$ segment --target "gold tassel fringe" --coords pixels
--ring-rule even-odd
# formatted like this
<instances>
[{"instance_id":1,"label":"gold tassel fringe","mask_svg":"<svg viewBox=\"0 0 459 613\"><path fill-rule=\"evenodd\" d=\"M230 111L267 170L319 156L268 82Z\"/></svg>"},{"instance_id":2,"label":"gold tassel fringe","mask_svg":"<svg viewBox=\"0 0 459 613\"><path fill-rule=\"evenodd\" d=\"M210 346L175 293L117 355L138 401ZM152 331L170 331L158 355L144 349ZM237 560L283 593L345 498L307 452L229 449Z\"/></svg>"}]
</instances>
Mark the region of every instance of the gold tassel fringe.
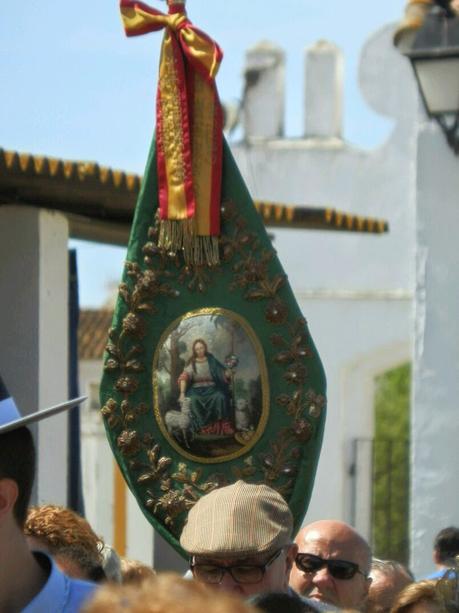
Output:
<instances>
[{"instance_id":1,"label":"gold tassel fringe","mask_svg":"<svg viewBox=\"0 0 459 613\"><path fill-rule=\"evenodd\" d=\"M214 236L197 236L194 232L194 223L192 219L190 220L162 220L160 223L158 246L174 254L178 251L183 251L185 263L200 266L204 265L213 266L219 264L219 246L218 237Z\"/></svg>"}]
</instances>

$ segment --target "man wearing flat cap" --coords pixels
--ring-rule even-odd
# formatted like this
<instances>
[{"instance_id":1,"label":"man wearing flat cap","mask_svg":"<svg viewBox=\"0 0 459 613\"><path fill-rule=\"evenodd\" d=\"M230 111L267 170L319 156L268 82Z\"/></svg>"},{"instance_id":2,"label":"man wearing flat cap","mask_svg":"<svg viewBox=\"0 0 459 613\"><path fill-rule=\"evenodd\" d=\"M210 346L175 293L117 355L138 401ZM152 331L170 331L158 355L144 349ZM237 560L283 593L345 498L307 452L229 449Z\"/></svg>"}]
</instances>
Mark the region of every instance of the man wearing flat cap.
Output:
<instances>
[{"instance_id":1,"label":"man wearing flat cap","mask_svg":"<svg viewBox=\"0 0 459 613\"><path fill-rule=\"evenodd\" d=\"M190 565L194 578L222 590L238 593L244 597L264 592L287 592L289 575L297 552L297 545L292 542L293 518L289 507L280 494L265 485L254 485L238 481L232 485L215 490L201 498L190 511L180 539L181 546L190 556Z\"/></svg>"}]
</instances>

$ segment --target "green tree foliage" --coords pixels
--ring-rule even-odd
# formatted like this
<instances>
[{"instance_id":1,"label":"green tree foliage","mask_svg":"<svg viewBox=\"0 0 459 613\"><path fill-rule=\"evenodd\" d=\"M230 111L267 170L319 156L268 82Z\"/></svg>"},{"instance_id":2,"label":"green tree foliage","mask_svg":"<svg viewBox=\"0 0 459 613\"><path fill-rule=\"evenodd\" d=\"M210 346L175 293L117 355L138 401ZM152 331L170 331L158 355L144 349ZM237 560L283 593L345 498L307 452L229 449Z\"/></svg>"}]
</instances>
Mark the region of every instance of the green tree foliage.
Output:
<instances>
[{"instance_id":1,"label":"green tree foliage","mask_svg":"<svg viewBox=\"0 0 459 613\"><path fill-rule=\"evenodd\" d=\"M408 562L409 508L409 427L411 364L405 364L384 374L376 379L375 402L375 432L373 454L373 470L372 535L374 554L380 558L397 560L403 563Z\"/></svg>"}]
</instances>

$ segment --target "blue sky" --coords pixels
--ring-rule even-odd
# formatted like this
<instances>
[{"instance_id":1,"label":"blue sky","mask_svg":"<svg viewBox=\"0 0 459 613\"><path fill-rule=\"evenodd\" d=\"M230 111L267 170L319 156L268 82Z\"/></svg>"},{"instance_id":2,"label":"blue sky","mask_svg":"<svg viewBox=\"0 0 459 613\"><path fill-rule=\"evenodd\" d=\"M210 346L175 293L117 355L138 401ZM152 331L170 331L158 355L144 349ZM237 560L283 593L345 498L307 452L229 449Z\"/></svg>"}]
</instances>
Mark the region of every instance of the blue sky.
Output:
<instances>
[{"instance_id":1,"label":"blue sky","mask_svg":"<svg viewBox=\"0 0 459 613\"><path fill-rule=\"evenodd\" d=\"M52 0L29 0L25 2L0 2L0 84L0 147L63 158L88 160L132 172L142 173L154 125L154 102L161 33L128 39L123 35L117 0L95 0L89 3ZM286 50L286 131L288 136L300 136L303 122L302 113L304 49L320 39L331 40L344 51L345 61L344 137L348 140L367 149L384 141L390 127L388 121L369 110L359 93L357 82L358 58L362 45L372 33L389 22L398 21L403 15L405 0L366 1L362 0L282 0L187 0L187 10L192 21L218 41L225 55L218 77L219 94L223 101L235 101L240 97L242 84L241 77L246 49L263 39L271 41ZM97 306L104 301L108 283L120 278L124 250L73 241L77 247L80 278L80 298L82 306ZM166 2L155 0L151 5L166 11Z\"/></svg>"}]
</instances>

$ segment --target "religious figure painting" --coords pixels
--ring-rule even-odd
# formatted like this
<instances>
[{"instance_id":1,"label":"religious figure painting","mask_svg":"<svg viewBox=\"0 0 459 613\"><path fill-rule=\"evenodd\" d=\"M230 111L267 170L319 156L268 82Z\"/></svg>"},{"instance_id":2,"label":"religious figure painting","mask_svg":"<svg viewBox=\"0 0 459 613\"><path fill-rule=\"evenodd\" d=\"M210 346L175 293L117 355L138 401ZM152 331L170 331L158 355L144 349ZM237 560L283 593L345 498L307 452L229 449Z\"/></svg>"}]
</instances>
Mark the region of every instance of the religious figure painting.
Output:
<instances>
[{"instance_id":1,"label":"religious figure painting","mask_svg":"<svg viewBox=\"0 0 459 613\"><path fill-rule=\"evenodd\" d=\"M153 377L155 415L162 432L175 448L187 457L207 462L223 461L240 455L255 444L261 434L266 423L269 393L264 356L259 341L247 322L234 313L224 309L205 308L189 313L169 327L160 342L154 358Z\"/></svg>"}]
</instances>

